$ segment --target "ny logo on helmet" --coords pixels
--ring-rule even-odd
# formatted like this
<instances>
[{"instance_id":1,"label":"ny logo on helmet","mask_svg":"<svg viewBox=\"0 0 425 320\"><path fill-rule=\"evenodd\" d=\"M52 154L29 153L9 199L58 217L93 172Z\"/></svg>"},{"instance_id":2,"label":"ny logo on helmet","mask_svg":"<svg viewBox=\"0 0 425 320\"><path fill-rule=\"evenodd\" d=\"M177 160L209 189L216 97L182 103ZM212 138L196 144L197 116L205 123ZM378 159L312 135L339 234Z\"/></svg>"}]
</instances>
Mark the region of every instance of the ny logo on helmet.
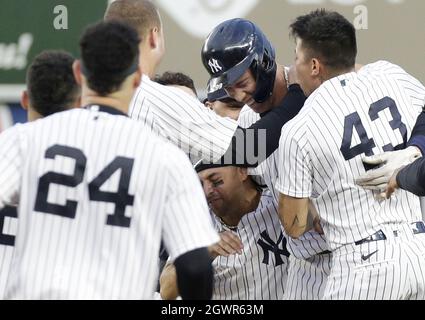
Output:
<instances>
[{"instance_id":1,"label":"ny logo on helmet","mask_svg":"<svg viewBox=\"0 0 425 320\"><path fill-rule=\"evenodd\" d=\"M212 73L216 73L222 70L223 69L222 66L221 67L219 63L215 58L214 60L213 58L209 60L208 64L211 69Z\"/></svg>"}]
</instances>

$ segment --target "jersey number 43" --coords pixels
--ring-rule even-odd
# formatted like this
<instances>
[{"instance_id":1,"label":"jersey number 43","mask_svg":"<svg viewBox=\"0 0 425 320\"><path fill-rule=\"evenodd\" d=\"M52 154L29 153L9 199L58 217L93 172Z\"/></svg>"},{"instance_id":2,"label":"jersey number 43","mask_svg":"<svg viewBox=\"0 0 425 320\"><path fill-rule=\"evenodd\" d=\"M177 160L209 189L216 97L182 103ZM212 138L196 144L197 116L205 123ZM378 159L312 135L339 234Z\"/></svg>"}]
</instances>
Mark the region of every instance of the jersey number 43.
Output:
<instances>
[{"instance_id":1,"label":"jersey number 43","mask_svg":"<svg viewBox=\"0 0 425 320\"><path fill-rule=\"evenodd\" d=\"M344 157L347 161L352 159L361 154L365 154L367 156L373 156L373 150L376 146L375 141L371 138L368 137L367 133L358 113L354 112L345 118L343 139L342 144L340 149ZM402 119L395 102L391 97L386 97L376 102L371 105L368 113L371 120L374 121L379 118L379 113L389 108L392 118L392 120L388 122L393 130L399 130L403 140L401 144L394 146L390 143L382 146L382 150L386 152L396 150L404 149L407 142L407 130L406 126L402 121ZM360 139L361 143L353 147L352 145L353 132L355 129Z\"/></svg>"}]
</instances>

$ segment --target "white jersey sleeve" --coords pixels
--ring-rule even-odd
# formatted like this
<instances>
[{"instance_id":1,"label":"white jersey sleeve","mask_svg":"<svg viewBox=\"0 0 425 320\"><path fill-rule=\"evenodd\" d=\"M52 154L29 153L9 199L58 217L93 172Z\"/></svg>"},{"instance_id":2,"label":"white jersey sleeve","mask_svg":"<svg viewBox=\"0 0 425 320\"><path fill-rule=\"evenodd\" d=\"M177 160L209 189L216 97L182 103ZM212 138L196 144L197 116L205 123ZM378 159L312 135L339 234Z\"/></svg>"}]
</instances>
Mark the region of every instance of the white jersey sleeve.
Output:
<instances>
[{"instance_id":1,"label":"white jersey sleeve","mask_svg":"<svg viewBox=\"0 0 425 320\"><path fill-rule=\"evenodd\" d=\"M180 255L186 252L211 245L219 241L219 237L213 226L211 218L205 198L200 182L190 163L181 151L170 145L174 151L171 158L164 158L165 165L167 173L164 175L169 177L167 185L167 197L165 207L165 212L163 228L163 239L169 254L172 261Z\"/></svg>"},{"instance_id":2,"label":"white jersey sleeve","mask_svg":"<svg viewBox=\"0 0 425 320\"><path fill-rule=\"evenodd\" d=\"M252 110L249 106L245 105L242 109L239 116L238 121L239 126L243 128L247 128L249 127L260 119L260 115Z\"/></svg>"},{"instance_id":3,"label":"white jersey sleeve","mask_svg":"<svg viewBox=\"0 0 425 320\"><path fill-rule=\"evenodd\" d=\"M0 134L0 153L2 156L0 160L0 209L7 205L16 205L17 203L18 191L20 187L21 176L22 154L20 149L19 132L19 125L18 125L5 131Z\"/></svg>"},{"instance_id":4,"label":"white jersey sleeve","mask_svg":"<svg viewBox=\"0 0 425 320\"><path fill-rule=\"evenodd\" d=\"M281 159L279 166L279 175L276 184L276 188L280 193L297 198L309 198L312 194L312 175L311 160L307 149L308 145L307 133L303 128L303 118L297 117L299 120L294 123L290 123L282 129L279 145L279 159Z\"/></svg>"},{"instance_id":5,"label":"white jersey sleeve","mask_svg":"<svg viewBox=\"0 0 425 320\"><path fill-rule=\"evenodd\" d=\"M129 113L131 118L138 120L142 122L155 133L176 145L181 149L189 156L193 163L201 159L210 159L214 161L218 160L226 151L237 128L237 122L229 118L224 118L217 115L206 107L196 99L179 89L161 85L150 80L147 76L143 76L142 82L135 95L131 104Z\"/></svg>"}]
</instances>

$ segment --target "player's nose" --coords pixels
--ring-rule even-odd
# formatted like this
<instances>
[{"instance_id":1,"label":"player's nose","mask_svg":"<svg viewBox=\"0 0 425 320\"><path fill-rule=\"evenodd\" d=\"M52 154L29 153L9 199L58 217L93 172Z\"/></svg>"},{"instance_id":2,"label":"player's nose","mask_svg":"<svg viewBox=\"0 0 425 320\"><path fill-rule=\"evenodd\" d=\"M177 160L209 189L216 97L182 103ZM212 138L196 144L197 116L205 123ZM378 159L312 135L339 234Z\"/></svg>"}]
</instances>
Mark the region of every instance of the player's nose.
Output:
<instances>
[{"instance_id":1,"label":"player's nose","mask_svg":"<svg viewBox=\"0 0 425 320\"><path fill-rule=\"evenodd\" d=\"M211 183L203 183L203 187L205 196L206 196L208 199L213 191L213 188Z\"/></svg>"}]
</instances>

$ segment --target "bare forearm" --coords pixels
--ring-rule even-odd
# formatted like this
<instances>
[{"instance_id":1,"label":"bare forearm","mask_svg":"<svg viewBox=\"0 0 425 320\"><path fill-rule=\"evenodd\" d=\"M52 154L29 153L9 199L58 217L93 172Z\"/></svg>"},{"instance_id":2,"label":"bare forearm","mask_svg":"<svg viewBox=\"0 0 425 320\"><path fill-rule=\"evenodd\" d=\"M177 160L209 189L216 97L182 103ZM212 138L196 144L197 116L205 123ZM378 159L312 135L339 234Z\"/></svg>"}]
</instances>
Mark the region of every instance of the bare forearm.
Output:
<instances>
[{"instance_id":1,"label":"bare forearm","mask_svg":"<svg viewBox=\"0 0 425 320\"><path fill-rule=\"evenodd\" d=\"M162 299L165 300L175 300L179 295L179 291L178 291L176 271L174 265L172 264L167 264L164 268L162 273L160 277L160 294Z\"/></svg>"},{"instance_id":2,"label":"bare forearm","mask_svg":"<svg viewBox=\"0 0 425 320\"><path fill-rule=\"evenodd\" d=\"M304 234L305 233L313 229L314 225L314 219L313 217L309 212L306 217L303 219L302 217L296 216L295 217L293 221L291 226L288 227L287 233L293 238L298 238ZM285 230L287 229L286 227Z\"/></svg>"}]
</instances>

